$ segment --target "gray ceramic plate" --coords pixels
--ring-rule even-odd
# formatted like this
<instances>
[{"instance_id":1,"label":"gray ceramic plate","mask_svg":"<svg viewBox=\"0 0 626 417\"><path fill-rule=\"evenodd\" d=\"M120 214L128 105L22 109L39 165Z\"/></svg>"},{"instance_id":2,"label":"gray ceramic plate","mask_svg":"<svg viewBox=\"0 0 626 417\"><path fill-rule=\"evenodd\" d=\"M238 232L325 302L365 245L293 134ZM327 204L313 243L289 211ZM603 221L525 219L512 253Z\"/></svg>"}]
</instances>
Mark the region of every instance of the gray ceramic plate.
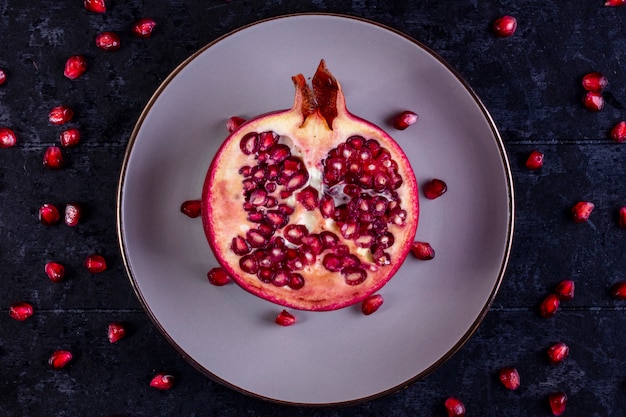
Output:
<instances>
[{"instance_id":1,"label":"gray ceramic plate","mask_svg":"<svg viewBox=\"0 0 626 417\"><path fill-rule=\"evenodd\" d=\"M475 331L495 297L507 263L513 231L513 192L510 172L503 145L493 121L474 93L446 63L424 46L402 34L378 24L344 16L304 14L273 19L247 26L211 43L176 68L155 93L140 118L130 140L120 182L118 201L118 231L125 264L135 291L150 317L171 343L203 373L241 392L274 401L313 405L348 403L369 399L397 390L429 373L459 349ZM322 57L343 86L350 111L383 127L394 112L411 108L420 115L419 123L402 132L389 130L408 155L420 184L433 177L446 180L449 192L437 200L421 199L421 215L417 238L431 243L437 252L434 261L418 261L409 257L395 277L380 291L386 301L377 313L365 317L355 307L332 312L298 312L299 324L285 329L272 323L280 308L231 285L216 288L207 282L206 272L217 264L208 247L199 219L191 219L178 212L182 201L199 198L205 174L213 155L226 135L225 120L234 114L248 118L272 110L290 108L293 100L292 74L302 73L311 77Z\"/></svg>"}]
</instances>

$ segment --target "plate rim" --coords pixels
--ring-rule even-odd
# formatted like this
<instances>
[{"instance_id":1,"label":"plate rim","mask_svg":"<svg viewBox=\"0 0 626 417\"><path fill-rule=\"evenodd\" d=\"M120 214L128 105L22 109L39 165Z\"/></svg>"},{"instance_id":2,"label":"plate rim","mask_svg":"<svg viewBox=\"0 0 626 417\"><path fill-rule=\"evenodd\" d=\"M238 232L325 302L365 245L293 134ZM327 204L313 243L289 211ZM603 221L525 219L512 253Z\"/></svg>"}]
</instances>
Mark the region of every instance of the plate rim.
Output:
<instances>
[{"instance_id":1,"label":"plate rim","mask_svg":"<svg viewBox=\"0 0 626 417\"><path fill-rule=\"evenodd\" d=\"M203 375L216 382L244 395L272 403L292 406L317 407L350 406L380 398L405 389L428 376L450 359L465 345L477 330L491 307L501 286L510 259L514 230L515 209L514 186L510 164L503 140L493 118L480 98L460 73L431 48L400 30L370 19L347 14L326 12L299 12L283 14L258 20L241 26L222 35L198 49L175 67L159 85L145 105L134 126L126 146L117 186L116 199L116 228L118 244L127 277L143 309L160 333L182 358ZM176 76L197 57L216 44L236 33L273 21L303 16L326 17L349 19L374 26L400 36L422 49L444 66L466 90L477 105L490 128L495 139L503 167L506 185L508 209L507 218L507 232L502 260L495 283L483 307L471 325L455 344L436 361L418 374L399 384L374 394L350 400L325 403L317 403L295 402L268 397L237 386L211 372L192 357L172 338L158 320L141 292L130 265L128 252L124 240L124 226L122 220L122 201L124 197L124 185L130 157L138 134L147 116L162 93Z\"/></svg>"}]
</instances>

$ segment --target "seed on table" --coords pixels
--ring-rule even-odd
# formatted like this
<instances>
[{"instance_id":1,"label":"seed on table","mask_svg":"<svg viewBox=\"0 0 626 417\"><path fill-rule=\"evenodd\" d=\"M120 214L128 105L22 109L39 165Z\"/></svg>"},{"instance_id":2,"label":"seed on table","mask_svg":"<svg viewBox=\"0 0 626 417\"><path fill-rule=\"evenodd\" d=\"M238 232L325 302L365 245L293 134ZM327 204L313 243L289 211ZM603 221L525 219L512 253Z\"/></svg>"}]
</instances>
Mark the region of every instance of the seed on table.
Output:
<instances>
[{"instance_id":1,"label":"seed on table","mask_svg":"<svg viewBox=\"0 0 626 417\"><path fill-rule=\"evenodd\" d=\"M33 307L30 303L24 302L19 302L9 305L9 313L10 317L18 321L23 321L27 319L33 315L34 311Z\"/></svg>"},{"instance_id":2,"label":"seed on table","mask_svg":"<svg viewBox=\"0 0 626 417\"><path fill-rule=\"evenodd\" d=\"M150 382L150 386L156 389L161 390L168 390L173 387L175 380L174 376L169 374L163 373L159 373L153 377Z\"/></svg>"},{"instance_id":3,"label":"seed on table","mask_svg":"<svg viewBox=\"0 0 626 417\"><path fill-rule=\"evenodd\" d=\"M520 385L520 379L519 372L513 367L505 367L501 369L499 376L500 381L507 389L512 390L516 390Z\"/></svg>"},{"instance_id":4,"label":"seed on table","mask_svg":"<svg viewBox=\"0 0 626 417\"><path fill-rule=\"evenodd\" d=\"M426 242L416 241L411 244L410 251L414 257L420 260L432 260L435 256L435 252L430 243Z\"/></svg>"},{"instance_id":5,"label":"seed on table","mask_svg":"<svg viewBox=\"0 0 626 417\"><path fill-rule=\"evenodd\" d=\"M15 146L17 141L16 135L12 129L5 127L0 127L0 148L9 148Z\"/></svg>"},{"instance_id":6,"label":"seed on table","mask_svg":"<svg viewBox=\"0 0 626 417\"><path fill-rule=\"evenodd\" d=\"M617 299L620 300L626 300L626 282L619 282L615 284L614 284L610 291L612 296Z\"/></svg>"},{"instance_id":7,"label":"seed on table","mask_svg":"<svg viewBox=\"0 0 626 417\"><path fill-rule=\"evenodd\" d=\"M84 7L89 11L96 13L105 13L106 11L106 4L105 0L84 0Z\"/></svg>"},{"instance_id":8,"label":"seed on table","mask_svg":"<svg viewBox=\"0 0 626 417\"><path fill-rule=\"evenodd\" d=\"M102 255L92 254L87 257L84 264L86 268L89 272L93 274L97 274L105 271L107 268L106 260Z\"/></svg>"},{"instance_id":9,"label":"seed on table","mask_svg":"<svg viewBox=\"0 0 626 417\"><path fill-rule=\"evenodd\" d=\"M67 148L73 147L79 144L80 140L80 133L79 129L75 128L70 128L60 133L60 142L62 147Z\"/></svg>"},{"instance_id":10,"label":"seed on table","mask_svg":"<svg viewBox=\"0 0 626 417\"><path fill-rule=\"evenodd\" d=\"M448 415L448 417L464 417L466 412L465 406L458 398L454 397L450 397L445 400L444 405Z\"/></svg>"},{"instance_id":11,"label":"seed on table","mask_svg":"<svg viewBox=\"0 0 626 417\"><path fill-rule=\"evenodd\" d=\"M527 159L525 164L528 169L535 170L539 169L543 166L544 160L544 154L536 150L532 150Z\"/></svg>"},{"instance_id":12,"label":"seed on table","mask_svg":"<svg viewBox=\"0 0 626 417\"><path fill-rule=\"evenodd\" d=\"M71 360L72 360L73 356L71 352L67 350L58 350L53 352L49 359L48 363L52 368L57 369L61 369L67 366Z\"/></svg>"},{"instance_id":13,"label":"seed on table","mask_svg":"<svg viewBox=\"0 0 626 417\"><path fill-rule=\"evenodd\" d=\"M583 103L586 108L591 111L597 112L602 110L604 106L604 99L601 93L593 91L588 91L584 98Z\"/></svg>"},{"instance_id":14,"label":"seed on table","mask_svg":"<svg viewBox=\"0 0 626 417\"><path fill-rule=\"evenodd\" d=\"M69 107L64 105L60 105L53 108L50 110L48 118L50 123L54 125L62 125L72 120L74 115L73 110Z\"/></svg>"},{"instance_id":15,"label":"seed on table","mask_svg":"<svg viewBox=\"0 0 626 417\"><path fill-rule=\"evenodd\" d=\"M407 110L408 111L403 111L397 114L392 118L391 123L394 128L398 130L404 130L413 125L418 121L419 117L415 112Z\"/></svg>"},{"instance_id":16,"label":"seed on table","mask_svg":"<svg viewBox=\"0 0 626 417\"><path fill-rule=\"evenodd\" d=\"M563 280L555 287L555 292L561 301L570 301L574 298L575 288L575 284L573 280Z\"/></svg>"},{"instance_id":17,"label":"seed on table","mask_svg":"<svg viewBox=\"0 0 626 417\"><path fill-rule=\"evenodd\" d=\"M107 334L108 339L110 343L115 343L122 339L126 336L126 327L123 323L119 322L113 322L108 325Z\"/></svg>"},{"instance_id":18,"label":"seed on table","mask_svg":"<svg viewBox=\"0 0 626 417\"><path fill-rule=\"evenodd\" d=\"M553 317L556 313L558 309L560 304L560 300L556 294L550 294L546 296L540 305L540 315L544 318L549 318Z\"/></svg>"},{"instance_id":19,"label":"seed on table","mask_svg":"<svg viewBox=\"0 0 626 417\"><path fill-rule=\"evenodd\" d=\"M569 354L569 348L566 344L562 342L558 342L553 344L548 348L547 353L550 363L555 365L561 363Z\"/></svg>"},{"instance_id":20,"label":"seed on table","mask_svg":"<svg viewBox=\"0 0 626 417\"><path fill-rule=\"evenodd\" d=\"M567 395L563 392L557 392L550 395L548 399L551 410L554 416L561 416L565 411L567 403Z\"/></svg>"},{"instance_id":21,"label":"seed on table","mask_svg":"<svg viewBox=\"0 0 626 417\"><path fill-rule=\"evenodd\" d=\"M40 207L39 212L39 219L43 225L52 225L57 223L60 219L60 214L58 208L52 204L46 203Z\"/></svg>"},{"instance_id":22,"label":"seed on table","mask_svg":"<svg viewBox=\"0 0 626 417\"><path fill-rule=\"evenodd\" d=\"M593 210L594 210L595 206L592 202L582 201L575 204L572 208L572 214L573 218L576 223L582 223L588 221Z\"/></svg>"},{"instance_id":23,"label":"seed on table","mask_svg":"<svg viewBox=\"0 0 626 417\"><path fill-rule=\"evenodd\" d=\"M120 38L116 33L110 31L106 31L98 34L95 39L96 46L101 49L107 51L116 51L121 47L121 43Z\"/></svg>"},{"instance_id":24,"label":"seed on table","mask_svg":"<svg viewBox=\"0 0 626 417\"><path fill-rule=\"evenodd\" d=\"M212 285L219 286L223 286L227 284L231 281L230 277L224 269L219 267L210 269L207 274L207 278Z\"/></svg>"},{"instance_id":25,"label":"seed on table","mask_svg":"<svg viewBox=\"0 0 626 417\"><path fill-rule=\"evenodd\" d=\"M6 80L6 74L4 70L0 68L0 85L4 84Z\"/></svg>"},{"instance_id":26,"label":"seed on table","mask_svg":"<svg viewBox=\"0 0 626 417\"><path fill-rule=\"evenodd\" d=\"M626 206L624 206L620 208L619 213L619 226L622 228L626 228Z\"/></svg>"},{"instance_id":27,"label":"seed on table","mask_svg":"<svg viewBox=\"0 0 626 417\"><path fill-rule=\"evenodd\" d=\"M444 194L447 190L447 186L446 182L440 179L435 178L426 182L422 187L423 192L425 197L432 200L438 198Z\"/></svg>"},{"instance_id":28,"label":"seed on table","mask_svg":"<svg viewBox=\"0 0 626 417\"><path fill-rule=\"evenodd\" d=\"M277 324L285 327L290 326L296 323L297 322L297 318L286 310L282 310L277 316L275 320Z\"/></svg>"},{"instance_id":29,"label":"seed on table","mask_svg":"<svg viewBox=\"0 0 626 417\"><path fill-rule=\"evenodd\" d=\"M152 34L156 26L156 22L150 18L142 18L137 21L132 27L132 33L136 36L140 38L149 38Z\"/></svg>"},{"instance_id":30,"label":"seed on table","mask_svg":"<svg viewBox=\"0 0 626 417\"><path fill-rule=\"evenodd\" d=\"M493 25L493 30L496 36L504 38L512 36L515 32L517 28L517 21L515 17L511 16L505 15L496 20Z\"/></svg>"},{"instance_id":31,"label":"seed on table","mask_svg":"<svg viewBox=\"0 0 626 417\"><path fill-rule=\"evenodd\" d=\"M50 146L45 150L43 158L43 165L48 168L54 170L59 169L63 166L64 162L62 152L60 148L56 146Z\"/></svg>"},{"instance_id":32,"label":"seed on table","mask_svg":"<svg viewBox=\"0 0 626 417\"><path fill-rule=\"evenodd\" d=\"M62 264L55 262L47 262L45 265L44 270L51 282L58 283L64 280L65 274L65 268Z\"/></svg>"},{"instance_id":33,"label":"seed on table","mask_svg":"<svg viewBox=\"0 0 626 417\"><path fill-rule=\"evenodd\" d=\"M583 76L582 83L583 88L588 91L596 92L600 92L608 85L608 81L606 77L602 73L598 72L592 72Z\"/></svg>"},{"instance_id":34,"label":"seed on table","mask_svg":"<svg viewBox=\"0 0 626 417\"><path fill-rule=\"evenodd\" d=\"M78 78L83 75L86 71L87 67L87 63L85 57L81 55L73 55L67 59L64 69L64 76L69 79L73 80Z\"/></svg>"},{"instance_id":35,"label":"seed on table","mask_svg":"<svg viewBox=\"0 0 626 417\"><path fill-rule=\"evenodd\" d=\"M626 139L626 121L620 121L612 128L610 134L613 141L617 143L621 143L625 141Z\"/></svg>"},{"instance_id":36,"label":"seed on table","mask_svg":"<svg viewBox=\"0 0 626 417\"><path fill-rule=\"evenodd\" d=\"M202 205L200 200L187 200L182 203L180 208L180 212L191 218L198 218L201 214L201 205Z\"/></svg>"},{"instance_id":37,"label":"seed on table","mask_svg":"<svg viewBox=\"0 0 626 417\"><path fill-rule=\"evenodd\" d=\"M361 306L361 310L364 315L370 315L377 311L380 308L384 301L383 296L379 294L375 294L368 297L363 301Z\"/></svg>"}]
</instances>

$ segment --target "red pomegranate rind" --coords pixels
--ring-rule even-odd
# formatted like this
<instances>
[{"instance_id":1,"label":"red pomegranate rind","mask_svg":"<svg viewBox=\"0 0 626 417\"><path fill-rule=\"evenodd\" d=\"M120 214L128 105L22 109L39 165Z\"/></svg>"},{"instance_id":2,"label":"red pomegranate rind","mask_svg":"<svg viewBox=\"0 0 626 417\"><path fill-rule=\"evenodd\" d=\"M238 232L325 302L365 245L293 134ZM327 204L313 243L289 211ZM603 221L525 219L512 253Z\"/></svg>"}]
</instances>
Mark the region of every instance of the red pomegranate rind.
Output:
<instances>
[{"instance_id":1,"label":"red pomegranate rind","mask_svg":"<svg viewBox=\"0 0 626 417\"><path fill-rule=\"evenodd\" d=\"M236 283L249 292L280 305L297 309L318 311L333 310L357 303L380 289L397 271L408 254L415 235L419 213L417 183L408 159L395 141L380 128L348 112L341 86L321 61L309 88L302 74L293 77L296 92L293 108L274 112L246 121L227 137L209 167L202 195L202 220L209 244L218 261ZM356 193L342 189L345 185L361 187L366 192ZM338 241L326 248L323 242L332 242L327 233L332 233ZM320 206L311 210L309 206L316 200ZM299 274L290 279L284 273ZM357 165L356 154L363 158ZM353 223L358 213L357 228Z\"/></svg>"}]
</instances>

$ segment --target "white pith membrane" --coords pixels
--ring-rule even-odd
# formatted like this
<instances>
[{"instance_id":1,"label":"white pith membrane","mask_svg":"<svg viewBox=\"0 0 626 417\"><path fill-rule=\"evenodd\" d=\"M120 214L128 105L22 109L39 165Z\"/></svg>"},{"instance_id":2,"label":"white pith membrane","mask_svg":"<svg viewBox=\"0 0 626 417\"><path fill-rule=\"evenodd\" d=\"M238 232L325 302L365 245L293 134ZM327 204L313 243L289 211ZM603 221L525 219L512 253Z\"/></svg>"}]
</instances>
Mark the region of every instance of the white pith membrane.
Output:
<instances>
[{"instance_id":1,"label":"white pith membrane","mask_svg":"<svg viewBox=\"0 0 626 417\"><path fill-rule=\"evenodd\" d=\"M304 310L333 310L357 303L382 287L402 264L414 239L419 215L417 184L408 160L395 141L381 129L347 112L341 87L322 61L313 78L311 91L302 75L293 76L296 92L293 109L264 115L244 123L228 137L212 161L203 190L203 223L210 246L219 262L239 285L254 294L277 304Z\"/></svg>"}]
</instances>

